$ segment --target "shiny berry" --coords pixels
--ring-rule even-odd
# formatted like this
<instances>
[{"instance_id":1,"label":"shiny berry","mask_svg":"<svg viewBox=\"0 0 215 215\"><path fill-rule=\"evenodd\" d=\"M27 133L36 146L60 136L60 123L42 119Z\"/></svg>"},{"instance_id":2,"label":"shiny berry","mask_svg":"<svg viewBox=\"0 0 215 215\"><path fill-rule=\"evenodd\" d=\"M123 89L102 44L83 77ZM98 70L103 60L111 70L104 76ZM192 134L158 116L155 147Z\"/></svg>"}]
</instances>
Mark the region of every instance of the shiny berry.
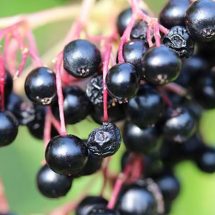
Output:
<instances>
[{"instance_id":1,"label":"shiny berry","mask_svg":"<svg viewBox=\"0 0 215 215\"><path fill-rule=\"evenodd\" d=\"M12 143L15 139L18 133L18 122L14 115L10 112L8 111L4 111L6 112L0 112L0 147L6 146Z\"/></svg>"},{"instance_id":2,"label":"shiny berry","mask_svg":"<svg viewBox=\"0 0 215 215\"><path fill-rule=\"evenodd\" d=\"M147 23L141 20L142 21L138 21L134 26L132 29L131 33L130 35L131 39L140 39L144 41L145 42L147 41L145 41L146 39L148 26Z\"/></svg>"},{"instance_id":3,"label":"shiny berry","mask_svg":"<svg viewBox=\"0 0 215 215\"><path fill-rule=\"evenodd\" d=\"M157 85L161 85L166 84L175 80L179 75L181 67L181 62L177 55L172 50L167 47L163 45L159 46L161 47L157 47L149 49L146 53L143 60L144 64L144 76L147 81L153 84Z\"/></svg>"},{"instance_id":4,"label":"shiny berry","mask_svg":"<svg viewBox=\"0 0 215 215\"><path fill-rule=\"evenodd\" d=\"M87 150L85 145L83 141L77 137L72 135L67 135L65 136L57 136L50 140L46 149L45 157L47 162L47 163L51 169L57 173L67 175L78 175L85 165L87 161Z\"/></svg>"},{"instance_id":5,"label":"shiny berry","mask_svg":"<svg viewBox=\"0 0 215 215\"><path fill-rule=\"evenodd\" d=\"M126 100L132 97L134 97L137 92L139 87L140 77L136 67L129 63L122 63L114 66L109 70L106 79L107 88L110 95L119 100Z\"/></svg>"},{"instance_id":6,"label":"shiny berry","mask_svg":"<svg viewBox=\"0 0 215 215\"><path fill-rule=\"evenodd\" d=\"M66 87L63 89L64 97L64 101L63 105L64 111L65 120L67 124L74 124L79 122L86 118L89 113L90 113L91 109L91 105L89 100L84 91L80 88L76 86L68 86L70 87ZM56 117L59 118L59 111L58 104L54 104L52 107L53 112Z\"/></svg>"},{"instance_id":7,"label":"shiny berry","mask_svg":"<svg viewBox=\"0 0 215 215\"><path fill-rule=\"evenodd\" d=\"M101 208L105 208L108 202L107 201L107 200L102 197L98 196L88 196L84 198L79 204L76 209L75 214L78 215L89 215L89 213L92 209Z\"/></svg>"},{"instance_id":8,"label":"shiny berry","mask_svg":"<svg viewBox=\"0 0 215 215\"><path fill-rule=\"evenodd\" d=\"M185 24L185 19L187 8L189 7L190 3L190 1L188 0L171 0L169 1L168 1L164 8L162 10L160 14L159 19L161 24L168 28L171 28L175 26L180 25L184 26Z\"/></svg>"},{"instance_id":9,"label":"shiny berry","mask_svg":"<svg viewBox=\"0 0 215 215\"><path fill-rule=\"evenodd\" d=\"M181 26L173 26L175 27L171 28L168 34L164 36L163 41L164 44L171 49L176 52L179 56L180 57L189 57L193 54L194 48L194 43L187 31L186 28L185 28Z\"/></svg>"},{"instance_id":10,"label":"shiny berry","mask_svg":"<svg viewBox=\"0 0 215 215\"><path fill-rule=\"evenodd\" d=\"M47 166L49 165L44 165L39 171L37 174L37 178L36 180L37 186L40 192L45 196L49 198L58 198L66 195L70 189L72 184L72 180L70 177L63 175L58 174L56 173Z\"/></svg>"},{"instance_id":11,"label":"shiny berry","mask_svg":"<svg viewBox=\"0 0 215 215\"><path fill-rule=\"evenodd\" d=\"M179 108L172 109L168 111L165 122L163 128L163 133L166 139L171 140L178 142L183 142L185 141L192 136L195 131L196 125L195 120L191 113L185 108Z\"/></svg>"},{"instance_id":12,"label":"shiny berry","mask_svg":"<svg viewBox=\"0 0 215 215\"><path fill-rule=\"evenodd\" d=\"M31 71L28 75L25 81L25 92L28 98L34 103L40 105L49 105L55 100L56 96L56 78L54 73L48 68L44 67L40 67Z\"/></svg>"},{"instance_id":13,"label":"shiny berry","mask_svg":"<svg viewBox=\"0 0 215 215\"><path fill-rule=\"evenodd\" d=\"M149 85L145 85L139 90L138 95L131 99L130 98L127 108L127 115L130 121L142 128L143 127L154 125L159 119L162 115L164 110L164 103L162 98L157 91L150 86Z\"/></svg>"},{"instance_id":14,"label":"shiny berry","mask_svg":"<svg viewBox=\"0 0 215 215\"><path fill-rule=\"evenodd\" d=\"M159 135L157 130L156 127L151 127L141 128L134 124L130 122L126 122L124 126L123 133L123 140L127 149L128 150L132 152L146 154L153 150L157 146L158 142Z\"/></svg>"},{"instance_id":15,"label":"shiny berry","mask_svg":"<svg viewBox=\"0 0 215 215\"><path fill-rule=\"evenodd\" d=\"M124 10L118 15L116 26L117 24L117 29L120 36L123 36L121 35L125 32L124 31L129 23L129 22L131 18L132 12L130 8L128 8Z\"/></svg>"},{"instance_id":16,"label":"shiny berry","mask_svg":"<svg viewBox=\"0 0 215 215\"><path fill-rule=\"evenodd\" d=\"M157 204L155 198L152 193L147 190L146 188L136 185L131 185L127 187L121 192L118 202L117 207L117 208L122 215L140 215L144 214L149 215L156 215L157 213Z\"/></svg>"},{"instance_id":17,"label":"shiny berry","mask_svg":"<svg viewBox=\"0 0 215 215\"><path fill-rule=\"evenodd\" d=\"M102 123L104 124L100 127L93 130L89 135L87 142L87 146L92 155L101 157L105 157L110 156L116 153L120 146L121 137L119 128L115 125L112 123Z\"/></svg>"},{"instance_id":18,"label":"shiny berry","mask_svg":"<svg viewBox=\"0 0 215 215\"><path fill-rule=\"evenodd\" d=\"M79 39L72 41L66 45L64 49L63 54L64 67L67 72L73 76L80 78L85 78L90 76L94 74L95 73L99 72L101 63L101 56L100 52L94 44L87 40Z\"/></svg>"},{"instance_id":19,"label":"shiny berry","mask_svg":"<svg viewBox=\"0 0 215 215\"><path fill-rule=\"evenodd\" d=\"M132 40L124 44L123 51L123 55L125 62L133 64L137 69L140 74L142 73L143 61L143 57L145 53L147 50L147 48L144 42L145 41L139 40Z\"/></svg>"},{"instance_id":20,"label":"shiny berry","mask_svg":"<svg viewBox=\"0 0 215 215\"><path fill-rule=\"evenodd\" d=\"M204 147L206 148L202 150L196 160L197 165L201 171L202 170L203 172L210 173L214 173L215 171L215 149L211 147Z\"/></svg>"},{"instance_id":21,"label":"shiny berry","mask_svg":"<svg viewBox=\"0 0 215 215\"><path fill-rule=\"evenodd\" d=\"M180 189L180 183L178 179L173 175L169 174L164 174L156 180L156 182L161 191L162 194L165 201L173 201L179 195Z\"/></svg>"},{"instance_id":22,"label":"shiny berry","mask_svg":"<svg viewBox=\"0 0 215 215\"><path fill-rule=\"evenodd\" d=\"M197 40L206 42L207 41L211 41L215 40L215 12L214 14L215 8L215 2L212 0L200 0L193 2L186 12L186 25L189 32L192 37Z\"/></svg>"}]
</instances>

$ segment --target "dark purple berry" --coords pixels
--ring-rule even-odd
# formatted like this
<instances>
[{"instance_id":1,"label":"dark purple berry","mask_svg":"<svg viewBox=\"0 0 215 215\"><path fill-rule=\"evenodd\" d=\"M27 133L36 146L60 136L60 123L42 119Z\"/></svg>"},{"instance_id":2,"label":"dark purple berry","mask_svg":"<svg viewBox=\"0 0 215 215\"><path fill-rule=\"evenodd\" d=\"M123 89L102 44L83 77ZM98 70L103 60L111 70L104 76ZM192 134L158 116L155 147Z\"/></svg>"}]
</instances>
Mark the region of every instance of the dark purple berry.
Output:
<instances>
[{"instance_id":1,"label":"dark purple berry","mask_svg":"<svg viewBox=\"0 0 215 215\"><path fill-rule=\"evenodd\" d=\"M71 176L71 175L75 176L81 172L81 171L84 167L87 161L87 149L83 141L77 137L72 135L67 135L65 136L57 136L50 140L46 149L45 157L47 162L47 163L51 169L57 173L66 175Z\"/></svg>"},{"instance_id":2,"label":"dark purple berry","mask_svg":"<svg viewBox=\"0 0 215 215\"><path fill-rule=\"evenodd\" d=\"M129 63L122 63L114 66L109 70L107 75L106 78L106 82L108 90L111 96L119 100L126 100L135 96L139 88L140 76L135 66Z\"/></svg>"},{"instance_id":3,"label":"dark purple berry","mask_svg":"<svg viewBox=\"0 0 215 215\"><path fill-rule=\"evenodd\" d=\"M163 134L166 139L175 141L176 142L184 142L194 134L196 126L195 120L191 113L185 108L176 108L168 111L165 122L163 128Z\"/></svg>"},{"instance_id":4,"label":"dark purple berry","mask_svg":"<svg viewBox=\"0 0 215 215\"><path fill-rule=\"evenodd\" d=\"M190 34L193 38L197 40L206 42L207 41L214 41L215 39L215 2L212 0L198 0L194 2L193 2L186 12L186 26Z\"/></svg>"},{"instance_id":5,"label":"dark purple berry","mask_svg":"<svg viewBox=\"0 0 215 215\"><path fill-rule=\"evenodd\" d=\"M145 43L146 41L145 42L146 39L148 26L147 23L141 20L142 21L138 21L134 26L132 29L131 33L130 35L131 39L139 39L144 41Z\"/></svg>"},{"instance_id":6,"label":"dark purple berry","mask_svg":"<svg viewBox=\"0 0 215 215\"><path fill-rule=\"evenodd\" d=\"M6 112L0 112L0 147L6 146L12 143L15 139L18 133L18 122L14 115L10 112L8 111L4 111Z\"/></svg>"},{"instance_id":7,"label":"dark purple berry","mask_svg":"<svg viewBox=\"0 0 215 215\"><path fill-rule=\"evenodd\" d=\"M193 54L194 48L194 43L187 31L186 28L185 28L181 26L174 26L174 27L170 29L169 33L163 38L163 43L168 47L174 51L180 56L178 57L184 57L188 58L189 57Z\"/></svg>"},{"instance_id":8,"label":"dark purple berry","mask_svg":"<svg viewBox=\"0 0 215 215\"><path fill-rule=\"evenodd\" d=\"M124 9L118 16L116 26L117 24L117 29L120 36L123 36L121 35L125 32L124 31L129 23L129 22L131 18L132 12L130 8L126 8L128 9Z\"/></svg>"},{"instance_id":9,"label":"dark purple berry","mask_svg":"<svg viewBox=\"0 0 215 215\"><path fill-rule=\"evenodd\" d=\"M92 43L90 41L81 39L77 39L77 40L72 41L65 46L63 53L64 67L67 72L73 76L80 78L85 78L90 76L98 72L99 72L101 64L101 56L100 52L96 46Z\"/></svg>"},{"instance_id":10,"label":"dark purple berry","mask_svg":"<svg viewBox=\"0 0 215 215\"><path fill-rule=\"evenodd\" d=\"M88 196L84 198L79 204L76 209L75 214L78 215L89 215L89 213L92 209L101 208L105 208L108 202L107 201L107 200L102 197L98 196Z\"/></svg>"},{"instance_id":11,"label":"dark purple berry","mask_svg":"<svg viewBox=\"0 0 215 215\"><path fill-rule=\"evenodd\" d=\"M158 85L163 85L173 81L178 77L181 69L181 62L178 56L172 50L167 47L163 45L159 46L161 47L157 47L149 49L146 53L143 60L144 64L144 76L147 81L153 84Z\"/></svg>"},{"instance_id":12,"label":"dark purple berry","mask_svg":"<svg viewBox=\"0 0 215 215\"><path fill-rule=\"evenodd\" d=\"M171 28L175 26L180 25L184 26L185 24L185 19L187 8L189 7L190 3L190 1L188 0L169 0L165 6L162 10L160 14L159 19L161 24L168 28Z\"/></svg>"},{"instance_id":13,"label":"dark purple berry","mask_svg":"<svg viewBox=\"0 0 215 215\"><path fill-rule=\"evenodd\" d=\"M132 152L146 154L150 152L154 149L155 149L158 143L158 141L159 135L157 130L156 127L151 127L141 128L134 124L130 122L126 122L124 126L123 133L123 140L127 149L128 150Z\"/></svg>"},{"instance_id":14,"label":"dark purple berry","mask_svg":"<svg viewBox=\"0 0 215 215\"><path fill-rule=\"evenodd\" d=\"M148 85L144 85L139 91L137 95L134 98L130 99L127 107L127 115L130 121L142 128L143 127L154 125L160 118L162 115L164 111L164 103L162 98L156 90L152 87Z\"/></svg>"},{"instance_id":15,"label":"dark purple berry","mask_svg":"<svg viewBox=\"0 0 215 215\"><path fill-rule=\"evenodd\" d=\"M123 51L123 55L125 62L133 64L137 69L141 76L142 73L143 65L143 57L145 53L147 50L147 48L144 42L145 41L139 40L132 40L124 44Z\"/></svg>"},{"instance_id":16,"label":"dark purple berry","mask_svg":"<svg viewBox=\"0 0 215 215\"><path fill-rule=\"evenodd\" d=\"M40 192L45 196L49 198L58 198L66 195L70 189L72 184L72 180L70 177L63 175L58 174L56 173L47 166L49 165L44 165L39 171L37 174L37 178L36 180L37 186Z\"/></svg>"},{"instance_id":17,"label":"dark purple berry","mask_svg":"<svg viewBox=\"0 0 215 215\"><path fill-rule=\"evenodd\" d=\"M100 127L93 130L89 135L87 142L87 146L92 155L101 157L105 157L110 156L116 153L120 146L121 137L119 128L115 125L112 123L102 123L104 124Z\"/></svg>"},{"instance_id":18,"label":"dark purple berry","mask_svg":"<svg viewBox=\"0 0 215 215\"><path fill-rule=\"evenodd\" d=\"M56 96L56 78L54 73L49 68L45 67L40 67L31 71L28 75L25 81L25 92L28 98L34 103L40 105L49 105L55 100Z\"/></svg>"}]
</instances>

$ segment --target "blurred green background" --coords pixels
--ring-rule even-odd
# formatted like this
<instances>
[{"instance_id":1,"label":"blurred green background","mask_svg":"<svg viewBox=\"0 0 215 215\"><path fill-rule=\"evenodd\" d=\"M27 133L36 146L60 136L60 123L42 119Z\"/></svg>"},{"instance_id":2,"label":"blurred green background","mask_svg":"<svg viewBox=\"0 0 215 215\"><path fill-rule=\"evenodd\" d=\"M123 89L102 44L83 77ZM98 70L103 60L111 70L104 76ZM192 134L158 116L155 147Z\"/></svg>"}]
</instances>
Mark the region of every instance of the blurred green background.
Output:
<instances>
[{"instance_id":1,"label":"blurred green background","mask_svg":"<svg viewBox=\"0 0 215 215\"><path fill-rule=\"evenodd\" d=\"M0 150L0 173L5 185L5 191L9 201L11 210L21 215L36 214L42 214L46 213L65 202L77 197L81 193L84 186L90 179L89 176L74 183L71 192L64 198L57 200L51 200L44 198L37 192L35 184L35 176L41 164L41 161L44 157L44 150L42 142L34 139L29 135L25 128L20 128L18 137L14 144ZM215 209L214 201L215 197L215 175L209 175L202 173L190 162L185 162L177 166L177 175L181 181L182 185L182 190L180 196L175 203L171 215L215 215ZM56 7L62 5L73 3L75 1L63 0L38 0L34 1L24 0L0 0L0 17L16 15L22 13L27 13L41 10L47 8ZM60 24L52 24L38 29L34 32L37 40L40 52L44 53L59 40L63 38L71 24L68 20ZM204 114L201 124L201 131L207 143L211 144L215 143L215 112L211 111ZM88 120L69 128L70 133L74 132L81 137L87 137L88 133L97 126ZM153 10L158 12L164 2L163 0L148 0L146 1ZM112 164L115 170L119 168L119 160L120 152L114 158ZM101 180L98 179L94 184L93 192L95 193L101 188Z\"/></svg>"}]
</instances>

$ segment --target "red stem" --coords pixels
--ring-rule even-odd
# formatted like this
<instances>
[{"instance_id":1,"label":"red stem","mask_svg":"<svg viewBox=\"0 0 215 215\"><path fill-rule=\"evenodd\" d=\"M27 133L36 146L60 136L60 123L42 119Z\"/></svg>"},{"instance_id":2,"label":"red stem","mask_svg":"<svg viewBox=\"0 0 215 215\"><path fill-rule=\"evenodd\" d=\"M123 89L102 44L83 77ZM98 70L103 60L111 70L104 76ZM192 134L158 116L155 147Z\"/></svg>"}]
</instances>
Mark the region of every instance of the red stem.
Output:
<instances>
[{"instance_id":1,"label":"red stem","mask_svg":"<svg viewBox=\"0 0 215 215\"><path fill-rule=\"evenodd\" d=\"M61 52L57 58L57 61L55 66L56 74L56 81L57 93L58 99L59 113L60 117L61 131L61 135L65 135L67 134L66 129L65 123L64 110L64 100L62 87L61 76L61 72L62 61L62 57L63 53Z\"/></svg>"},{"instance_id":2,"label":"red stem","mask_svg":"<svg viewBox=\"0 0 215 215\"><path fill-rule=\"evenodd\" d=\"M47 107L46 115L45 120L44 133L44 137L45 149L46 147L49 142L51 138L51 111L50 107Z\"/></svg>"},{"instance_id":3,"label":"red stem","mask_svg":"<svg viewBox=\"0 0 215 215\"><path fill-rule=\"evenodd\" d=\"M2 56L0 56L0 105L1 111L4 111L5 101L5 94L4 89L5 85L4 87L5 83L5 70L4 61Z\"/></svg>"},{"instance_id":4,"label":"red stem","mask_svg":"<svg viewBox=\"0 0 215 215\"><path fill-rule=\"evenodd\" d=\"M103 118L103 122L108 122L108 93L106 83L106 76L108 72L108 68L110 60L112 48L111 44L107 43L104 47L105 53L104 52L103 69L103 109L104 113Z\"/></svg>"}]
</instances>

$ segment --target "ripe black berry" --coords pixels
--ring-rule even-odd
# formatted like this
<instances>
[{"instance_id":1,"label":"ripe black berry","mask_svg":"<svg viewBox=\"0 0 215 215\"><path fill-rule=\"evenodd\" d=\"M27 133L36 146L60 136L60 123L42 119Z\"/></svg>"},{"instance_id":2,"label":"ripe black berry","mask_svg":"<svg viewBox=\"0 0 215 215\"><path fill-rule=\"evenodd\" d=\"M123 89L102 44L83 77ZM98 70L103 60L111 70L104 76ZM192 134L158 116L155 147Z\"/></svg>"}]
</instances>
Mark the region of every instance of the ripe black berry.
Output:
<instances>
[{"instance_id":1,"label":"ripe black berry","mask_svg":"<svg viewBox=\"0 0 215 215\"><path fill-rule=\"evenodd\" d=\"M207 41L211 41L215 40L215 12L214 14L215 8L215 2L212 0L200 0L193 2L189 8L188 9L186 15L186 25L189 32L193 38L197 40L206 42Z\"/></svg>"},{"instance_id":2,"label":"ripe black berry","mask_svg":"<svg viewBox=\"0 0 215 215\"><path fill-rule=\"evenodd\" d=\"M85 78L90 76L99 71L101 63L101 56L100 52L94 44L87 40L79 39L72 41L68 44L65 47L63 53L64 67L67 72L76 77L81 78Z\"/></svg>"},{"instance_id":3,"label":"ripe black berry","mask_svg":"<svg viewBox=\"0 0 215 215\"><path fill-rule=\"evenodd\" d=\"M110 95L119 100L126 100L132 97L134 97L138 90L139 86L140 76L138 72L135 67L132 64L128 63L122 63L114 66L109 70L106 79L107 88Z\"/></svg>"},{"instance_id":4,"label":"ripe black berry","mask_svg":"<svg viewBox=\"0 0 215 215\"><path fill-rule=\"evenodd\" d=\"M186 28L185 28L181 26L174 26L174 27L170 29L169 33L164 37L163 42L165 45L174 51L181 57L187 57L187 58L193 54L194 48L194 43L187 31Z\"/></svg>"},{"instance_id":5,"label":"ripe black berry","mask_svg":"<svg viewBox=\"0 0 215 215\"><path fill-rule=\"evenodd\" d=\"M49 105L53 102L56 97L56 79L55 74L48 68L44 67L40 67L31 71L28 75L25 81L25 92L27 96L30 100L36 104L41 105Z\"/></svg>"},{"instance_id":6,"label":"ripe black berry","mask_svg":"<svg viewBox=\"0 0 215 215\"><path fill-rule=\"evenodd\" d=\"M172 0L168 1L164 8L162 10L160 14L159 19L161 24L168 28L171 28L175 26L180 25L184 26L185 25L185 21L186 11L189 6L190 2L189 0Z\"/></svg>"},{"instance_id":7,"label":"ripe black berry","mask_svg":"<svg viewBox=\"0 0 215 215\"><path fill-rule=\"evenodd\" d=\"M162 98L155 89L148 85L144 85L139 91L137 95L134 98L130 99L127 108L127 114L129 119L134 123L140 127L144 127L148 126L153 125L157 122L162 115L164 110L164 104Z\"/></svg>"},{"instance_id":8,"label":"ripe black berry","mask_svg":"<svg viewBox=\"0 0 215 215\"><path fill-rule=\"evenodd\" d=\"M44 165L39 171L37 174L37 178L36 180L37 186L40 192L45 196L49 198L58 198L66 195L70 189L72 184L72 180L70 177L63 175L58 174L56 173L47 166L49 165Z\"/></svg>"},{"instance_id":9,"label":"ripe black berry","mask_svg":"<svg viewBox=\"0 0 215 215\"><path fill-rule=\"evenodd\" d=\"M156 180L156 182L160 189L162 193L163 197L165 201L173 201L179 195L180 189L180 183L178 179L173 175L169 174L164 174Z\"/></svg>"},{"instance_id":10,"label":"ripe black berry","mask_svg":"<svg viewBox=\"0 0 215 215\"><path fill-rule=\"evenodd\" d=\"M148 26L147 23L141 20L142 21L138 21L134 26L132 29L130 37L132 38L130 39L140 39L144 41L145 42L147 41L145 41L146 39Z\"/></svg>"},{"instance_id":11,"label":"ripe black berry","mask_svg":"<svg viewBox=\"0 0 215 215\"><path fill-rule=\"evenodd\" d=\"M157 204L155 199L152 193L147 190L146 188L136 185L130 185L124 189L120 195L117 206L117 208L122 215L132 215L134 214L141 215L139 214L156 215L157 213Z\"/></svg>"},{"instance_id":12,"label":"ripe black berry","mask_svg":"<svg viewBox=\"0 0 215 215\"><path fill-rule=\"evenodd\" d=\"M120 131L118 127L112 123L103 123L103 125L101 127L97 128L90 133L87 142L87 146L88 148L92 154L92 155L97 156L105 157L113 155L119 149L120 145L121 138Z\"/></svg>"},{"instance_id":13,"label":"ripe black berry","mask_svg":"<svg viewBox=\"0 0 215 215\"><path fill-rule=\"evenodd\" d=\"M149 82L153 84L160 85L166 84L170 82L175 80L178 76L180 72L181 66L181 62L177 55L170 49L167 47L163 45L159 46L161 47L157 47L149 49L146 53L143 60L144 64L144 73L145 79Z\"/></svg>"},{"instance_id":14,"label":"ripe black berry","mask_svg":"<svg viewBox=\"0 0 215 215\"><path fill-rule=\"evenodd\" d=\"M141 128L134 124L130 122L126 122L124 126L123 133L123 140L127 149L128 150L132 152L147 154L148 153L156 147L158 143L158 139L159 135L157 130L156 127L151 127Z\"/></svg>"},{"instance_id":15,"label":"ripe black berry","mask_svg":"<svg viewBox=\"0 0 215 215\"><path fill-rule=\"evenodd\" d=\"M192 136L195 130L196 126L195 120L191 113L185 108L176 108L168 111L166 119L164 126L163 127L163 133L165 137L169 140L172 140L178 142L183 142L187 140L188 138Z\"/></svg>"},{"instance_id":16,"label":"ripe black berry","mask_svg":"<svg viewBox=\"0 0 215 215\"><path fill-rule=\"evenodd\" d=\"M82 170L85 165L87 161L87 150L85 145L83 141L77 137L72 135L68 135L66 136L57 136L50 140L46 149L46 150L45 156L47 163L51 169L57 173L67 175L77 175Z\"/></svg>"},{"instance_id":17,"label":"ripe black berry","mask_svg":"<svg viewBox=\"0 0 215 215\"><path fill-rule=\"evenodd\" d=\"M196 161L197 165L200 169L201 170L208 173L214 173L215 171L215 149L211 147L205 147L201 152L197 158Z\"/></svg>"},{"instance_id":18,"label":"ripe black berry","mask_svg":"<svg viewBox=\"0 0 215 215\"><path fill-rule=\"evenodd\" d=\"M10 94L12 92L13 86L13 80L11 75L9 71L7 70L5 70L5 74L4 87L5 99L7 99L7 98Z\"/></svg>"},{"instance_id":19,"label":"ripe black berry","mask_svg":"<svg viewBox=\"0 0 215 215\"><path fill-rule=\"evenodd\" d=\"M79 204L76 209L75 214L78 215L89 215L89 213L92 209L101 208L105 208L108 202L107 201L107 200L102 197L98 196L88 196L84 198Z\"/></svg>"},{"instance_id":20,"label":"ripe black berry","mask_svg":"<svg viewBox=\"0 0 215 215\"><path fill-rule=\"evenodd\" d=\"M74 124L81 121L81 120L85 119L90 112L91 110L91 106L90 102L88 98L85 94L83 90L76 86L69 86L71 87L66 87L63 89L64 97L64 101L63 105L64 109L64 114L66 123L70 124ZM56 117L59 118L59 111L58 104L54 104L52 107L53 112Z\"/></svg>"},{"instance_id":21,"label":"ripe black berry","mask_svg":"<svg viewBox=\"0 0 215 215\"><path fill-rule=\"evenodd\" d=\"M8 111L4 111L6 112L0 112L0 147L6 146L12 143L15 139L17 135L18 131L18 122L14 115L10 112Z\"/></svg>"},{"instance_id":22,"label":"ripe black berry","mask_svg":"<svg viewBox=\"0 0 215 215\"><path fill-rule=\"evenodd\" d=\"M131 18L132 12L130 8L128 8L124 10L118 15L116 26L117 24L117 29L120 36L122 36L123 33L129 22Z\"/></svg>"},{"instance_id":23,"label":"ripe black berry","mask_svg":"<svg viewBox=\"0 0 215 215\"><path fill-rule=\"evenodd\" d=\"M126 43L125 44L123 48L123 55L125 62L130 63L136 66L137 69L141 76L143 64L143 57L145 53L147 50L147 48L144 42L145 41L139 40L132 40Z\"/></svg>"}]
</instances>

